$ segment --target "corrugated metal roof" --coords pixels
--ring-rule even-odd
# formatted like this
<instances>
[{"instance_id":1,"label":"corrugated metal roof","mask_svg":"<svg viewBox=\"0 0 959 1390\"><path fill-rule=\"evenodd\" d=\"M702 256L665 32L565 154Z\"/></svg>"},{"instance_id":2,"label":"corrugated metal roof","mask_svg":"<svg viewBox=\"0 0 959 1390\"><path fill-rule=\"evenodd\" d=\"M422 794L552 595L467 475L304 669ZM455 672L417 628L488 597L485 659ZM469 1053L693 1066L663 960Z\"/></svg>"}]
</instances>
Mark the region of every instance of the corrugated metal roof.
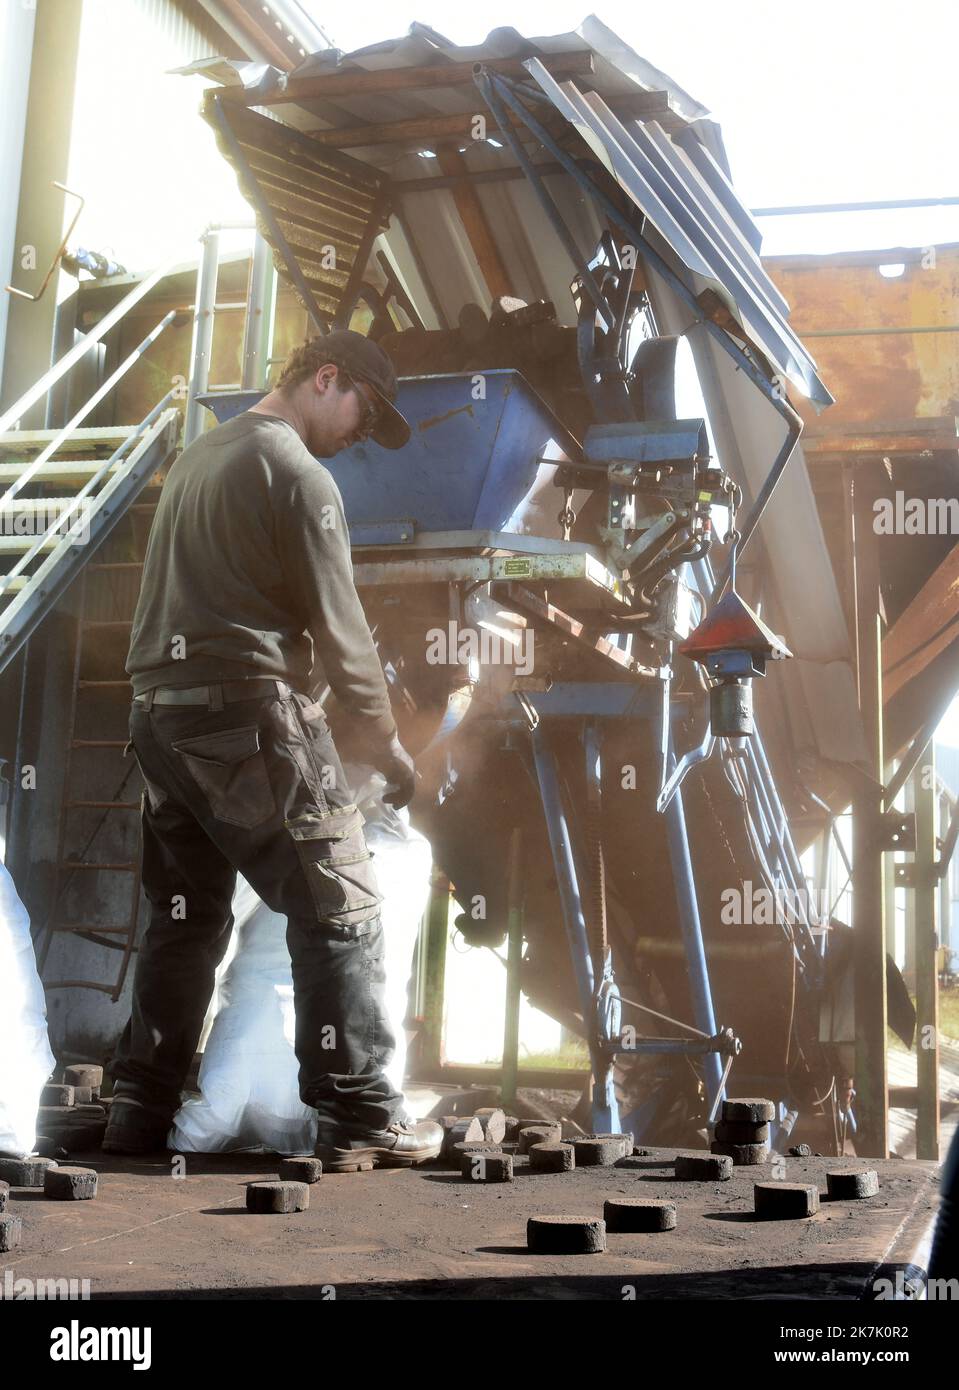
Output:
<instances>
[{"instance_id":1,"label":"corrugated metal roof","mask_svg":"<svg viewBox=\"0 0 959 1390\"><path fill-rule=\"evenodd\" d=\"M606 144L616 133L623 188L645 215L649 242L695 293L714 285L759 351L820 405L831 398L786 322L787 306L759 263L760 234L732 188L719 129L707 112L674 81L645 62L594 16L573 33L528 40L513 29L494 30L482 45L458 47L420 24L406 36L345 55L328 50L311 56L285 79L292 95L299 77L374 72L510 58L525 60L538 82L552 55L592 51L589 98L578 78L562 81L563 98L575 107L576 128L591 143L597 175L613 162ZM863 742L845 617L801 452L797 450L760 524L758 539L776 558L763 583L771 621L794 651L800 680L769 682L762 698L768 741L791 729L791 749L772 750L790 759L806 753L842 762L862 756ZM458 211L453 184L421 149L437 150L425 135L420 142L351 144L350 155L389 175L394 216L375 246L385 251L428 328L454 326L463 307L473 300L488 312L492 296ZM553 301L559 322L572 327L578 319L570 288L574 270L571 258L509 148L465 137L455 142L470 175L485 175L494 181L471 180L472 191L517 298ZM690 333L704 398L723 467L754 497L783 439L783 421L704 331L673 289L652 271L649 289L660 333ZM482 111L483 100L472 81L399 91L275 100L280 74L263 65L202 64L203 75L271 96L269 114L314 136L362 124ZM592 256L606 224L599 209L568 173L560 170L542 176L585 260ZM639 92L666 93L666 107L655 121L614 116L618 97ZM554 171L559 168L541 145L526 145L533 164ZM374 258L366 271L371 283L383 284ZM488 133L499 136L491 115Z\"/></svg>"},{"instance_id":2,"label":"corrugated metal roof","mask_svg":"<svg viewBox=\"0 0 959 1390\"><path fill-rule=\"evenodd\" d=\"M415 23L404 38L376 44L347 55L328 49L309 56L287 78L269 66L217 60L183 69L270 96L270 114L318 139L326 131L341 131L353 154L389 174L395 182L440 175L434 161L391 140L360 144L355 128L439 115L471 115L483 106L472 82L369 93L276 100L281 86L296 94L298 81L306 78L519 59L566 120L571 123L672 252L694 290L713 288L751 341L786 379L819 406L832 403L813 361L785 322L788 306L765 273L759 260L760 234L731 186L719 132L702 107L670 78L644 61L594 16L576 32L529 39L509 27L493 31L482 45L455 46L428 27ZM565 299L571 272L570 261L525 183L475 185L503 263L516 273L514 291L519 297ZM492 288L483 284L467 241L433 285L433 298L441 302L440 314L450 320L468 298L492 299ZM456 243L452 198L441 185L430 201L437 204L421 217L422 194L398 190L394 205L404 210L411 236L441 224ZM470 173L517 169L510 149L466 139L461 148ZM593 54L588 86L580 79L554 80L543 59L586 49ZM618 99L639 92L665 92L669 108L657 118L616 114ZM579 219L583 257L592 251L602 226L594 215ZM582 196L567 174L557 191L566 214ZM543 239L537 235L534 256L523 230L531 213L545 236L545 265L541 263ZM223 104L233 123L251 115L228 102ZM288 218L291 208L268 189L267 198ZM541 150L533 162L549 163Z\"/></svg>"},{"instance_id":3,"label":"corrugated metal roof","mask_svg":"<svg viewBox=\"0 0 959 1390\"><path fill-rule=\"evenodd\" d=\"M830 405L833 399L817 375L815 364L786 323L787 303L767 275L759 260L760 235L724 174L689 126L669 135L655 119L619 118L603 97L593 91L585 91L575 79L557 83L539 60L532 59L524 65L555 106L580 132L630 198L645 215L687 268L727 300L727 305L755 345L803 394L819 405Z\"/></svg>"}]
</instances>

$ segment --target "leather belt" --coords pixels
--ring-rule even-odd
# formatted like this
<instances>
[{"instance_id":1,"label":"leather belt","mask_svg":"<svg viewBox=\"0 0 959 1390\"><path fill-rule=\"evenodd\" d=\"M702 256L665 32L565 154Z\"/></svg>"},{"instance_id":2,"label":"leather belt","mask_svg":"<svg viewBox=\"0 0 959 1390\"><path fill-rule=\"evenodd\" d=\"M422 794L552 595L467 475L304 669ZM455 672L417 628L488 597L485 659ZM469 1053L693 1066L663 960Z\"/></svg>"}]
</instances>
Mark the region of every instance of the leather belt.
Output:
<instances>
[{"instance_id":1,"label":"leather belt","mask_svg":"<svg viewBox=\"0 0 959 1390\"><path fill-rule=\"evenodd\" d=\"M154 704L163 705L206 705L215 708L222 703L228 703L273 695L283 698L292 693L292 687L284 681L271 678L249 678L218 683L207 686L183 687L161 686L133 697L135 703L143 705L148 709Z\"/></svg>"}]
</instances>

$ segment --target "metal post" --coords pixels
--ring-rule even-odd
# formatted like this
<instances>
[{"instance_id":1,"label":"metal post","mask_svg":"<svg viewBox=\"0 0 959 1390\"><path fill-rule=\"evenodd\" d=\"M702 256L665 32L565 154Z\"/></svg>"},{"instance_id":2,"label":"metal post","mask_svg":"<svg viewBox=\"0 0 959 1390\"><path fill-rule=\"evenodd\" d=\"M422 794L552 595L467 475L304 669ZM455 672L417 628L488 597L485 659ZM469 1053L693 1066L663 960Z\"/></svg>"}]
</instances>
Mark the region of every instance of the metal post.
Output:
<instances>
[{"instance_id":1,"label":"metal post","mask_svg":"<svg viewBox=\"0 0 959 1390\"><path fill-rule=\"evenodd\" d=\"M511 833L508 872L508 934L505 1020L502 1070L501 1103L510 1105L515 1101L518 1081L519 1024L521 999L520 974L522 959L523 927L522 902L522 828L516 826Z\"/></svg>"},{"instance_id":2,"label":"metal post","mask_svg":"<svg viewBox=\"0 0 959 1390\"><path fill-rule=\"evenodd\" d=\"M425 1075L437 1074L443 1063L443 1049L442 1045L446 954L449 925L450 883L446 876L434 866L431 878L430 896L427 908L425 991L420 1045L418 1051L420 1068Z\"/></svg>"},{"instance_id":3,"label":"metal post","mask_svg":"<svg viewBox=\"0 0 959 1390\"><path fill-rule=\"evenodd\" d=\"M208 389L212 348L219 255L219 232L209 228L202 237L202 252L198 271L193 338L191 352L191 369L184 429L184 449L202 434L204 409L196 399Z\"/></svg>"},{"instance_id":4,"label":"metal post","mask_svg":"<svg viewBox=\"0 0 959 1390\"><path fill-rule=\"evenodd\" d=\"M257 230L255 237L250 273L243 353L241 384L244 390L267 389L269 364L272 353L277 287L277 276L269 245Z\"/></svg>"},{"instance_id":5,"label":"metal post","mask_svg":"<svg viewBox=\"0 0 959 1390\"><path fill-rule=\"evenodd\" d=\"M857 1155L888 1158L888 1094L886 960L883 857L883 737L879 568L873 504L878 482L863 468L856 473L853 486L853 544L859 700L868 754L867 775L858 781L853 799L853 916L855 963L855 1085L857 1093Z\"/></svg>"},{"instance_id":6,"label":"metal post","mask_svg":"<svg viewBox=\"0 0 959 1390\"><path fill-rule=\"evenodd\" d=\"M916 984L916 918L914 894L910 891L905 893L903 976L906 984L914 993ZM908 813L914 813L916 809L916 793L922 771L915 768L905 784L905 808Z\"/></svg>"},{"instance_id":7,"label":"metal post","mask_svg":"<svg viewBox=\"0 0 959 1390\"><path fill-rule=\"evenodd\" d=\"M564 923L587 1036L592 1037L594 981L587 936L586 923L569 826L561 800L554 756L542 728L538 727L531 732L531 742L562 907Z\"/></svg>"},{"instance_id":8,"label":"metal post","mask_svg":"<svg viewBox=\"0 0 959 1390\"><path fill-rule=\"evenodd\" d=\"M916 800L916 849L914 869L915 922L916 928L917 1102L916 1157L921 1159L939 1160L939 1033L936 911L938 894L937 874L935 748L931 740L920 763Z\"/></svg>"},{"instance_id":9,"label":"metal post","mask_svg":"<svg viewBox=\"0 0 959 1390\"><path fill-rule=\"evenodd\" d=\"M884 900L887 944L893 959L899 961L899 923L897 907L896 858L895 852L887 852L883 858ZM886 767L884 780L887 790L895 771L894 764L890 763ZM892 809L894 799L887 795L886 810Z\"/></svg>"},{"instance_id":10,"label":"metal post","mask_svg":"<svg viewBox=\"0 0 959 1390\"><path fill-rule=\"evenodd\" d=\"M938 934L940 949L951 945L950 933L951 901L951 878L952 872L951 862L943 866L939 882L939 903ZM939 802L940 818L939 824L940 830L939 840L941 845L943 827L947 825L950 817L954 812L954 807L947 797L942 797Z\"/></svg>"},{"instance_id":11,"label":"metal post","mask_svg":"<svg viewBox=\"0 0 959 1390\"><path fill-rule=\"evenodd\" d=\"M688 963L689 981L695 1026L711 1038L717 1033L687 834L681 789L677 789L664 813L675 887L679 920ZM703 1059L707 1096L707 1108L711 1112L722 1085L722 1069L719 1054L709 1051Z\"/></svg>"}]
</instances>

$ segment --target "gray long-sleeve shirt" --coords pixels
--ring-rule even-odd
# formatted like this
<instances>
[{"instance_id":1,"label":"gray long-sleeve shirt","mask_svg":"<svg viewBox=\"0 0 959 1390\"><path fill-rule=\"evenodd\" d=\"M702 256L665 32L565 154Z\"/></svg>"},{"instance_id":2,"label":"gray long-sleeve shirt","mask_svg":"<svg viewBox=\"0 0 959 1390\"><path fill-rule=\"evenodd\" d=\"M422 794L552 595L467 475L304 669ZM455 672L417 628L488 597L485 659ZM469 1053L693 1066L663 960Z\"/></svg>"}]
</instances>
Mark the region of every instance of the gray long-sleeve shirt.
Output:
<instances>
[{"instance_id":1,"label":"gray long-sleeve shirt","mask_svg":"<svg viewBox=\"0 0 959 1390\"><path fill-rule=\"evenodd\" d=\"M383 671L354 583L348 530L340 493L330 472L309 453L293 426L277 417L245 412L208 432L184 450L168 471L150 534L126 667L137 695L156 685L187 686L254 676L276 676L309 693L315 651L334 694L374 743L385 742L396 730Z\"/></svg>"}]
</instances>

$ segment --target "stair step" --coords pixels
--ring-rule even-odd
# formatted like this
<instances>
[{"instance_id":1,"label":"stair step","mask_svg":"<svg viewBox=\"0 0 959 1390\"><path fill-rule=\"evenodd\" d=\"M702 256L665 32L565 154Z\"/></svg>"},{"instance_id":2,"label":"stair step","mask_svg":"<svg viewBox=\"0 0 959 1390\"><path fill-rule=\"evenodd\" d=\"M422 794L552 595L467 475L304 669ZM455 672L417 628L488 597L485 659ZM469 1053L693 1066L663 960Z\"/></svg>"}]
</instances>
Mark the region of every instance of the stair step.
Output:
<instances>
[{"instance_id":1,"label":"stair step","mask_svg":"<svg viewBox=\"0 0 959 1390\"><path fill-rule=\"evenodd\" d=\"M92 449L110 447L110 453L131 434L134 426L118 426L78 428L65 438L61 448L69 448L75 452L88 451ZM39 430L14 430L0 434L0 454L28 451L39 452L58 436L60 429L43 429Z\"/></svg>"},{"instance_id":2,"label":"stair step","mask_svg":"<svg viewBox=\"0 0 959 1390\"><path fill-rule=\"evenodd\" d=\"M41 465L32 476L28 486L43 484L84 484L102 467L105 460L89 460L51 459ZM23 473L29 465L27 461L0 462L0 485L4 490ZM126 458L114 463L104 474L104 481L125 464Z\"/></svg>"},{"instance_id":3,"label":"stair step","mask_svg":"<svg viewBox=\"0 0 959 1390\"><path fill-rule=\"evenodd\" d=\"M56 497L48 496L40 498L19 495L3 504L4 521L8 515L35 515L41 512L47 512L51 514L47 521L52 520L55 508L65 513L73 501L74 497ZM80 507L69 518L67 525L73 524L82 517L84 504L88 510L93 500L89 495L83 499Z\"/></svg>"},{"instance_id":4,"label":"stair step","mask_svg":"<svg viewBox=\"0 0 959 1390\"><path fill-rule=\"evenodd\" d=\"M33 548L38 538L34 536L0 535L0 555L22 555ZM49 553L59 544L64 536L52 536L37 547L37 553Z\"/></svg>"}]
</instances>

